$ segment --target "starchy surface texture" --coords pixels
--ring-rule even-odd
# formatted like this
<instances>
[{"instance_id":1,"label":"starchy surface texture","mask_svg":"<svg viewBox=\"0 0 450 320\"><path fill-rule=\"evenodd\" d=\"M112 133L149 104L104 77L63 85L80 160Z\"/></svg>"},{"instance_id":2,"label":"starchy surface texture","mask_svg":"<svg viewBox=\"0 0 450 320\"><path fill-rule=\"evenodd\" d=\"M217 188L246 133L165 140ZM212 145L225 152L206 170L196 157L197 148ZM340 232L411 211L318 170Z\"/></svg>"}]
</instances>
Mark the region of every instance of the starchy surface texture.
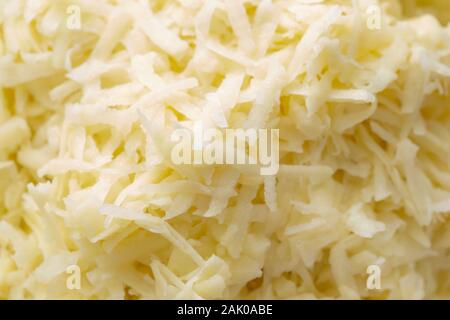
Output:
<instances>
[{"instance_id":1,"label":"starchy surface texture","mask_svg":"<svg viewBox=\"0 0 450 320\"><path fill-rule=\"evenodd\" d=\"M110 1L2 0L0 4L0 299L211 299L234 298L259 299L315 298L386 299L450 298L450 52L449 1L375 0L212 0ZM174 165L171 161L171 132L181 126L189 129L200 119L208 127L280 129L279 170L274 176L264 176L253 166L215 165ZM380 267L381 287L377 290L366 286L371 265ZM80 286L72 289L67 280L79 270Z\"/></svg>"}]
</instances>

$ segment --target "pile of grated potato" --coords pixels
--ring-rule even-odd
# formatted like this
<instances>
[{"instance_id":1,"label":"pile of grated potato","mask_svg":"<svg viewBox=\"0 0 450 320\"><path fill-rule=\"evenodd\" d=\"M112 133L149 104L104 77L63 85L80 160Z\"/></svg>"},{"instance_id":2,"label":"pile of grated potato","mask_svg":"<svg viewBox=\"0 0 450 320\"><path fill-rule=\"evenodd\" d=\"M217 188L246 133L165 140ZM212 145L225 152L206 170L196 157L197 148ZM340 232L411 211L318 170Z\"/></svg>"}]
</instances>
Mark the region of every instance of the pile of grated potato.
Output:
<instances>
[{"instance_id":1,"label":"pile of grated potato","mask_svg":"<svg viewBox=\"0 0 450 320\"><path fill-rule=\"evenodd\" d=\"M0 299L407 299L450 298L450 1L369 0L1 0L0 5ZM197 120L209 127L280 129L279 170L274 176L263 176L252 166L224 165L174 165L171 160L171 132L180 127L191 128ZM378 288L370 287L371 270L379 270Z\"/></svg>"}]
</instances>

